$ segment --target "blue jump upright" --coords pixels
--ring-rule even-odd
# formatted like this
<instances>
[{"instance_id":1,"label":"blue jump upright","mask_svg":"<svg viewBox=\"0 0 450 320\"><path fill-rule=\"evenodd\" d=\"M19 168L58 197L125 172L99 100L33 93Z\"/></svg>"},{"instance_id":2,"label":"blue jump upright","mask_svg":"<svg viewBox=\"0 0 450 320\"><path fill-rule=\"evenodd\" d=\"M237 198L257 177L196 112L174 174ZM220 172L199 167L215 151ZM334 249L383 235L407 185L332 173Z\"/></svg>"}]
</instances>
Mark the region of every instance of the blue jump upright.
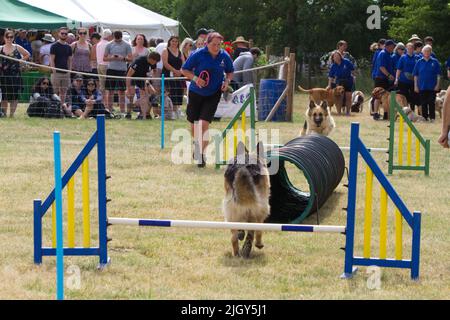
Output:
<instances>
[{"instance_id":1,"label":"blue jump upright","mask_svg":"<svg viewBox=\"0 0 450 320\"><path fill-rule=\"evenodd\" d=\"M101 115L97 117L97 129L62 178L61 183L61 189L65 188L70 180L75 174L81 166L83 162L97 145L98 171L98 195L99 233L98 246L86 248L82 247L71 248L63 247L63 256L99 256L99 268L105 267L109 260L107 250L107 207L106 184L106 159L105 136L105 117ZM34 200L34 264L41 264L43 256L56 256L57 252L56 247L42 247L42 220L55 200L55 188L43 202L39 199Z\"/></svg>"}]
</instances>

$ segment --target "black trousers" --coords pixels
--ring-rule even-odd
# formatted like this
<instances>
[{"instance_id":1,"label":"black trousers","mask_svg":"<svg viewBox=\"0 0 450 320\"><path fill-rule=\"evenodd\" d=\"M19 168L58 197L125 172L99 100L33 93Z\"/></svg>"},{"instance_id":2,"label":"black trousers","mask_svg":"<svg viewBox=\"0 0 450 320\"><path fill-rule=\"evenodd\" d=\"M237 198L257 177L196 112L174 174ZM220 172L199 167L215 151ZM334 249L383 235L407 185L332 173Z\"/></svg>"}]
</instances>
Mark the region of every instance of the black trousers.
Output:
<instances>
[{"instance_id":1,"label":"black trousers","mask_svg":"<svg viewBox=\"0 0 450 320\"><path fill-rule=\"evenodd\" d=\"M410 106L413 111L415 110L415 106L420 104L419 98L417 93L415 93L414 88L414 84L412 83L410 84L402 82L398 82L398 93L404 95L410 105Z\"/></svg>"},{"instance_id":2,"label":"black trousers","mask_svg":"<svg viewBox=\"0 0 450 320\"><path fill-rule=\"evenodd\" d=\"M420 91L420 101L422 108L422 115L426 120L430 119L434 120L435 118L435 110L436 92L433 90L423 90L425 91Z\"/></svg>"}]
</instances>

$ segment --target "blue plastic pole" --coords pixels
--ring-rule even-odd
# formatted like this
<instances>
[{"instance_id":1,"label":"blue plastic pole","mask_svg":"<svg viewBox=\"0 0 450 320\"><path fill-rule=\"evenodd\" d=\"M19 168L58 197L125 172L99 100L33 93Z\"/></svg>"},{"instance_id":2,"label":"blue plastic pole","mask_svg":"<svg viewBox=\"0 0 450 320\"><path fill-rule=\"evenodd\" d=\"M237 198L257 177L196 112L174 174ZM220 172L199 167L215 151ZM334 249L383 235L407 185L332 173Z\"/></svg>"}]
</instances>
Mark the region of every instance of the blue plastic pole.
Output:
<instances>
[{"instance_id":1,"label":"blue plastic pole","mask_svg":"<svg viewBox=\"0 0 450 320\"><path fill-rule=\"evenodd\" d=\"M41 264L42 262L42 216L41 211L42 201L37 199L38 200L34 200L34 263L37 264Z\"/></svg>"},{"instance_id":2,"label":"blue plastic pole","mask_svg":"<svg viewBox=\"0 0 450 320\"><path fill-rule=\"evenodd\" d=\"M57 300L64 300L64 271L63 232L62 199L62 190L61 167L60 135L61 134L55 130L54 135L54 163L55 185L56 216L56 226L57 250L56 254L57 258L57 263L56 267L57 275Z\"/></svg>"},{"instance_id":3,"label":"blue plastic pole","mask_svg":"<svg viewBox=\"0 0 450 320\"><path fill-rule=\"evenodd\" d=\"M105 124L105 117L102 115L97 117L97 143L98 165L98 195L99 217L99 236L100 258L100 263L99 268L101 269L107 265L109 261L107 249L108 244L107 231L107 205L106 182L106 147Z\"/></svg>"},{"instance_id":4,"label":"blue plastic pole","mask_svg":"<svg viewBox=\"0 0 450 320\"><path fill-rule=\"evenodd\" d=\"M349 177L348 203L347 204L347 221L345 255L345 264L343 278L351 278L356 271L353 267L354 251L354 236L355 222L356 200L357 179L358 161L359 139L359 123L352 123L351 128L350 156Z\"/></svg>"},{"instance_id":5,"label":"blue plastic pole","mask_svg":"<svg viewBox=\"0 0 450 320\"><path fill-rule=\"evenodd\" d=\"M164 149L165 147L165 93L164 95L165 87L165 76L163 73L161 83L161 149Z\"/></svg>"},{"instance_id":6,"label":"blue plastic pole","mask_svg":"<svg viewBox=\"0 0 450 320\"><path fill-rule=\"evenodd\" d=\"M420 248L421 226L421 213L419 212L414 212L413 219L413 223L412 246L412 256L411 277L414 281L419 279L420 259Z\"/></svg>"}]
</instances>

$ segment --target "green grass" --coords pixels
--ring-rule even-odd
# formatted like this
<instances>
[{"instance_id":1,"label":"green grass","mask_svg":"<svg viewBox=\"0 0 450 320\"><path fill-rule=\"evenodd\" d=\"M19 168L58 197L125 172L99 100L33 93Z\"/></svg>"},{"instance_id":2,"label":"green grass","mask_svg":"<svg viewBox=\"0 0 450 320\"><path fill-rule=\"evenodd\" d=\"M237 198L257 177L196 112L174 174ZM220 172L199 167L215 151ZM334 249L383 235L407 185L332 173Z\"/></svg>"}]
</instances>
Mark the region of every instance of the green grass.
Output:
<instances>
[{"instance_id":1,"label":"green grass","mask_svg":"<svg viewBox=\"0 0 450 320\"><path fill-rule=\"evenodd\" d=\"M81 288L76 290L66 289L67 299L446 299L450 298L448 279L450 270L449 203L448 183L450 176L447 151L440 148L436 141L439 134L440 124L418 124L419 131L432 143L430 178L418 172L397 172L389 178L409 208L423 212L421 278L419 282L410 281L408 270L386 269L382 271L381 290L370 290L367 286L368 275L364 267L352 281L339 280L339 275L343 272L344 254L340 249L346 241L343 235L266 233L263 239L266 246L262 251L254 251L250 260L231 257L230 231L175 229L157 229L113 226L109 228L111 265L102 272L96 270L97 258L67 257L64 265L77 265L81 272ZM95 129L95 121L29 119L21 106L15 119L1 119L0 124L0 244L0 299L55 299L55 258L45 257L41 266L33 265L33 199L46 197L53 187L52 131L61 130L63 166L66 170ZM108 216L113 217L131 217L223 221L221 206L223 195L223 169L217 172L211 165L202 171L191 165L175 165L170 162L172 144L170 134L174 129L188 127L185 121L170 122L167 126L167 150L159 150L159 121L107 121L107 173L113 177L108 182L108 197L114 200L108 205ZM387 147L388 123L371 121L366 105L365 114L349 117L335 117L337 128L330 137L342 146L349 146L350 122L361 122L361 136L368 147ZM321 224L344 225L347 217L342 209L346 206L347 189L340 185L320 213ZM282 144L297 136L302 126L307 96L298 95L295 104L295 121L291 123L258 123L258 128L276 128L280 130ZM364 170L360 170L357 210L356 254L362 254L362 219L364 204ZM91 159L92 239L96 242L96 173L95 156ZM379 189L375 186L374 201L373 256L378 254L378 210ZM80 174L76 181L77 220L77 244L81 246L81 207ZM393 209L390 205L388 254L393 257ZM50 245L50 216L44 218L44 245ZM300 172L290 167L290 178L298 185L305 185ZM376 154L376 160L387 173L386 155ZM411 232L405 231L405 257L409 256L408 243ZM226 122L213 123L213 128L225 128ZM317 218L314 214L304 223L315 224Z\"/></svg>"}]
</instances>

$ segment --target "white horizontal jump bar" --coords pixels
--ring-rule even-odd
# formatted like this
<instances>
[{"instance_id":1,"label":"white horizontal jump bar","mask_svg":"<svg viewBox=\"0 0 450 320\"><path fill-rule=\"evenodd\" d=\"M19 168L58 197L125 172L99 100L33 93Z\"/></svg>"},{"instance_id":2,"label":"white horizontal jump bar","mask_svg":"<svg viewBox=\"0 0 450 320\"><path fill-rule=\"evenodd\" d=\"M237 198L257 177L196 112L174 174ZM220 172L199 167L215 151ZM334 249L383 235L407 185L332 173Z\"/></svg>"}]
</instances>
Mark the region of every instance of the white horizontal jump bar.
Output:
<instances>
[{"instance_id":1,"label":"white horizontal jump bar","mask_svg":"<svg viewBox=\"0 0 450 320\"><path fill-rule=\"evenodd\" d=\"M168 227L191 228L214 229L242 230L259 231L274 231L297 232L307 232L330 233L346 233L346 226L320 226L308 225L270 224L248 223L224 222L201 221L179 220L153 220L139 219L117 218L109 218L107 222L111 225L147 226L154 227Z\"/></svg>"},{"instance_id":2,"label":"white horizontal jump bar","mask_svg":"<svg viewBox=\"0 0 450 320\"><path fill-rule=\"evenodd\" d=\"M369 148L367 149L369 152L378 153L387 153L389 150L385 148ZM276 144L264 144L265 147L271 149L278 148L282 148L283 146L284 145ZM350 151L350 147L341 147L339 148L343 151Z\"/></svg>"}]
</instances>

